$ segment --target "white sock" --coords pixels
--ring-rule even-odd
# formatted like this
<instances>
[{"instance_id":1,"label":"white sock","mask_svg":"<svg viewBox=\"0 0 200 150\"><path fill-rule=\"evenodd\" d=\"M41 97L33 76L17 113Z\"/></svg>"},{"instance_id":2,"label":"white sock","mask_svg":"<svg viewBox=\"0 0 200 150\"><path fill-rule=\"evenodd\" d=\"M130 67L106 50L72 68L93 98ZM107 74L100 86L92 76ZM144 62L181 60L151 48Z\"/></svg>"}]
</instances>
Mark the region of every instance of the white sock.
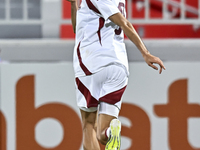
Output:
<instances>
[{"instance_id":1,"label":"white sock","mask_svg":"<svg viewBox=\"0 0 200 150\"><path fill-rule=\"evenodd\" d=\"M106 133L106 135L109 139L110 135L110 131L111 132L110 128L111 127L107 128Z\"/></svg>"}]
</instances>

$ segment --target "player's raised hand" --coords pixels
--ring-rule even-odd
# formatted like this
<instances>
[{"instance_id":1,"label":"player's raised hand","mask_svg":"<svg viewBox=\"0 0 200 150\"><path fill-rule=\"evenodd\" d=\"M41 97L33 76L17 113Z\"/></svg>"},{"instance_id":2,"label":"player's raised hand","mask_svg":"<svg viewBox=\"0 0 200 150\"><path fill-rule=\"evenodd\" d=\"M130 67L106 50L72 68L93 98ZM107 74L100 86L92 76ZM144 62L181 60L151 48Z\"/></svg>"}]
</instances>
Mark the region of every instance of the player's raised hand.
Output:
<instances>
[{"instance_id":1,"label":"player's raised hand","mask_svg":"<svg viewBox=\"0 0 200 150\"><path fill-rule=\"evenodd\" d=\"M160 59L161 58L155 57L157 56L152 55L149 53L147 54L144 56L143 56L146 63L151 67L157 70L158 70L158 67L155 66L154 63L159 65L160 67L159 73L161 74L162 73L162 69L166 70L164 69L166 69L163 63Z\"/></svg>"},{"instance_id":2,"label":"player's raised hand","mask_svg":"<svg viewBox=\"0 0 200 150\"><path fill-rule=\"evenodd\" d=\"M76 2L76 0L66 0L69 2Z\"/></svg>"}]
</instances>

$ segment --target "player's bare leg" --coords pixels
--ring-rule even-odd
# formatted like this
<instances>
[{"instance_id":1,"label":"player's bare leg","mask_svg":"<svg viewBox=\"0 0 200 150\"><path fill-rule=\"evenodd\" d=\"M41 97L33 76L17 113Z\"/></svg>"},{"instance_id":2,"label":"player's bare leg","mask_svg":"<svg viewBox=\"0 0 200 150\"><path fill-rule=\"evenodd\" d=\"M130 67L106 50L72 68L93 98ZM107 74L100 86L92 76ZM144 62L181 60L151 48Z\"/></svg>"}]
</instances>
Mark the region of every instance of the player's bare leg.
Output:
<instances>
[{"instance_id":1,"label":"player's bare leg","mask_svg":"<svg viewBox=\"0 0 200 150\"><path fill-rule=\"evenodd\" d=\"M121 122L113 116L111 116L104 114L99 114L98 120L97 133L97 137L100 142L104 145L106 145L105 150L120 150L121 142L120 134L121 130Z\"/></svg>"},{"instance_id":2,"label":"player's bare leg","mask_svg":"<svg viewBox=\"0 0 200 150\"><path fill-rule=\"evenodd\" d=\"M106 130L109 128L111 120L115 119L117 117L107 115L105 114L99 114L97 122L97 136L98 140L102 143L100 144L106 145L108 140L108 137L106 135Z\"/></svg>"},{"instance_id":3,"label":"player's bare leg","mask_svg":"<svg viewBox=\"0 0 200 150\"><path fill-rule=\"evenodd\" d=\"M82 110L80 110L81 112L82 120L83 136L83 144L84 150L100 150L100 147L98 141L96 137L98 136L96 136L95 125L96 117L97 112L86 112Z\"/></svg>"}]
</instances>

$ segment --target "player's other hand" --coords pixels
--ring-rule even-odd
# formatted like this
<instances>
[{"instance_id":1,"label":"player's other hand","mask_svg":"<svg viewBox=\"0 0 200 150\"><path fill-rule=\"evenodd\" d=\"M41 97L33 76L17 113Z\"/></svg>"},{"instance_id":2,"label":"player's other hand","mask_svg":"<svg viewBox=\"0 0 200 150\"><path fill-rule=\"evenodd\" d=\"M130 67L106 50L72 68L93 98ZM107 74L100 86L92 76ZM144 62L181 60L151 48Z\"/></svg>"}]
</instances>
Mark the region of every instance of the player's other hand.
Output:
<instances>
[{"instance_id":1,"label":"player's other hand","mask_svg":"<svg viewBox=\"0 0 200 150\"><path fill-rule=\"evenodd\" d=\"M145 56L143 56L145 61L148 65L156 70L158 70L158 67L155 66L154 63L159 65L160 67L159 73L161 74L162 73L162 69L166 70L164 69L166 69L163 63L160 59L160 58L157 57L152 55L150 53L146 54Z\"/></svg>"},{"instance_id":2,"label":"player's other hand","mask_svg":"<svg viewBox=\"0 0 200 150\"><path fill-rule=\"evenodd\" d=\"M75 0L67 0L67 1L72 3L77 1Z\"/></svg>"}]
</instances>

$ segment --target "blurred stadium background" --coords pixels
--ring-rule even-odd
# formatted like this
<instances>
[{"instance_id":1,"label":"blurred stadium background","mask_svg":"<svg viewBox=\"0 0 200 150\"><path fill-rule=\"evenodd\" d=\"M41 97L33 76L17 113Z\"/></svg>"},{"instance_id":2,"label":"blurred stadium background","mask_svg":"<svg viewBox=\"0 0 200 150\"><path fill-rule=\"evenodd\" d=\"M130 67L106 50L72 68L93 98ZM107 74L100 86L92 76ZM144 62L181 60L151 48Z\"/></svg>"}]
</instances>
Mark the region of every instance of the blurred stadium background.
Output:
<instances>
[{"instance_id":1,"label":"blurred stadium background","mask_svg":"<svg viewBox=\"0 0 200 150\"><path fill-rule=\"evenodd\" d=\"M0 103L0 150L82 150L82 135L80 118L80 114L76 104L74 85L74 75L72 65L72 59L75 34L73 32L70 19L70 4L65 0L0 0ZM200 33L200 0L126 0L127 18L133 25L143 40L150 52L163 60L167 69L160 75L145 64L141 55L133 44L126 38L125 42L126 44L130 69L130 77L129 84L123 98L123 104L120 116L122 123L122 150L200 150L200 144Z\"/></svg>"}]
</instances>

